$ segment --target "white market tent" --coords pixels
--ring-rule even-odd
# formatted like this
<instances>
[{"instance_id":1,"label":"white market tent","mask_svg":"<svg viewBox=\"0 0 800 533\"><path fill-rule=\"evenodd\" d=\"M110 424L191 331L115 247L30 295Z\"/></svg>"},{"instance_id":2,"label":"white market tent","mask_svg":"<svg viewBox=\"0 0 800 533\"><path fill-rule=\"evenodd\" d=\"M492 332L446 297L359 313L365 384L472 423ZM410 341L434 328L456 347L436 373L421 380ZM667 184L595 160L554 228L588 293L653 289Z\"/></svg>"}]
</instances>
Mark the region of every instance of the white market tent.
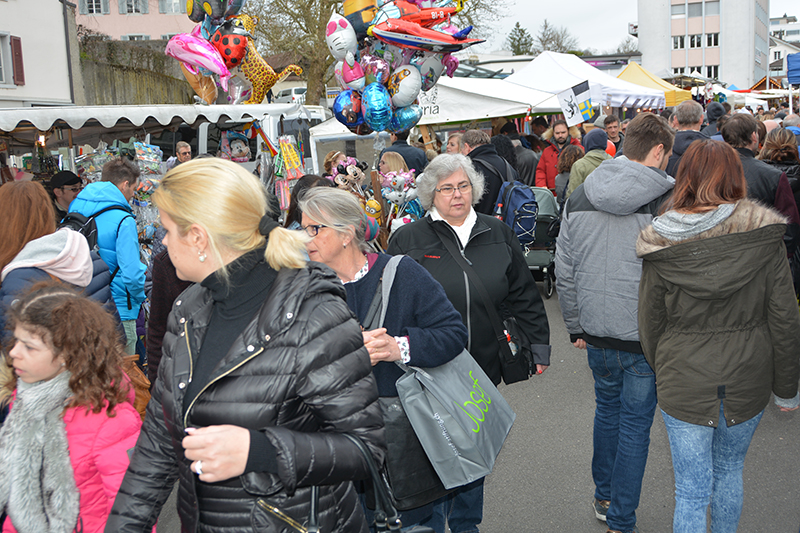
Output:
<instances>
[{"instance_id":1,"label":"white market tent","mask_svg":"<svg viewBox=\"0 0 800 533\"><path fill-rule=\"evenodd\" d=\"M11 135L13 146L16 140L19 144L32 146L37 133L52 130L70 130L72 143L96 145L99 140L111 141L137 133L157 133L167 129L174 129L184 123L191 125L204 122L219 123L229 120L236 121L259 119L266 131L271 132L272 121L278 121L280 117L294 115L304 111L299 104L263 104L259 105L140 105L105 106L33 107L0 109L0 133L6 132ZM66 146L66 135L48 139L48 147L53 140L58 145Z\"/></svg>"},{"instance_id":2,"label":"white market tent","mask_svg":"<svg viewBox=\"0 0 800 533\"><path fill-rule=\"evenodd\" d=\"M749 106L755 111L759 105L765 109L769 109L769 102L756 97L758 93L741 93L729 90L718 84L712 84L712 90L714 94L721 94L725 96L726 100L735 107L740 107ZM695 87L691 89L694 95L704 91L704 87Z\"/></svg>"},{"instance_id":3,"label":"white market tent","mask_svg":"<svg viewBox=\"0 0 800 533\"><path fill-rule=\"evenodd\" d=\"M419 103L424 113L418 125L465 123L499 117L516 116L530 113L557 113L561 110L555 97L548 93L515 85L500 79L470 78L452 78L442 77L430 91L420 93ZM355 142L356 157L360 160L371 161L374 157L373 145L376 137L375 133L365 136L360 136L351 132L334 118L310 129L310 146L315 169L320 169L325 154L332 149L341 150L341 144L346 141ZM388 139L388 134L380 133L383 138Z\"/></svg>"},{"instance_id":4,"label":"white market tent","mask_svg":"<svg viewBox=\"0 0 800 533\"><path fill-rule=\"evenodd\" d=\"M589 83L593 105L620 107L664 108L666 103L664 91L634 84L609 75L590 65L575 55L545 51L538 56L525 67L504 80L508 82L554 95L585 81Z\"/></svg>"}]
</instances>

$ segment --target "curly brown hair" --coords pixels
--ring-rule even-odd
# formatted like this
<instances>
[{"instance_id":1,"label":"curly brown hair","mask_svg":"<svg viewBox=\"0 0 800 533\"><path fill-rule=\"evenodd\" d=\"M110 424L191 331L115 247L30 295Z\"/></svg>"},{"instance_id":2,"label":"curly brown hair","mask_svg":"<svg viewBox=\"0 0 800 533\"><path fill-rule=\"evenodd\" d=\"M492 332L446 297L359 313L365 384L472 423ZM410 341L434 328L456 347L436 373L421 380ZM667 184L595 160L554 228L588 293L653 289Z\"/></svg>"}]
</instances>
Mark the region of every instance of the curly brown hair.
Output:
<instances>
[{"instance_id":1,"label":"curly brown hair","mask_svg":"<svg viewBox=\"0 0 800 533\"><path fill-rule=\"evenodd\" d=\"M36 284L8 309L9 328L19 326L42 337L45 343L51 346L56 357L62 355L67 370L72 374L68 383L73 394L67 407L85 407L98 414L105 408L111 417L115 406L129 400L130 386L122 371L123 346L113 317L96 302L85 297L60 282L49 281ZM7 399L16 387L17 380L13 372L3 383L2 397Z\"/></svg>"},{"instance_id":2,"label":"curly brown hair","mask_svg":"<svg viewBox=\"0 0 800 533\"><path fill-rule=\"evenodd\" d=\"M798 155L798 149L794 134L789 130L782 128L775 128L767 134L762 149L756 159L784 162L796 162L800 159Z\"/></svg>"},{"instance_id":3,"label":"curly brown hair","mask_svg":"<svg viewBox=\"0 0 800 533\"><path fill-rule=\"evenodd\" d=\"M557 172L560 173L569 172L576 161L580 160L584 155L584 151L582 147L576 145L568 144L562 151L558 158L557 165Z\"/></svg>"}]
</instances>

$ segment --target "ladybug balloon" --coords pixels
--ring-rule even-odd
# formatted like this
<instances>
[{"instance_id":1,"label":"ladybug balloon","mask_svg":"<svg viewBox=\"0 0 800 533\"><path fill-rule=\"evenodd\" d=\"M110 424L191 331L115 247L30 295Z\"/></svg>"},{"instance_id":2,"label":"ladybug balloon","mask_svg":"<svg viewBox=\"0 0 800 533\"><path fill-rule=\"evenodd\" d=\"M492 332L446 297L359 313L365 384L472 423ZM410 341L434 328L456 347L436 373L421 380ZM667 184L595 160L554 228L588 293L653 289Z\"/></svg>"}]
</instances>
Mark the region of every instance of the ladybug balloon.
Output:
<instances>
[{"instance_id":1,"label":"ladybug balloon","mask_svg":"<svg viewBox=\"0 0 800 533\"><path fill-rule=\"evenodd\" d=\"M248 38L248 34L240 25L234 24L230 21L228 21L217 29L210 39L211 44L218 50L226 65L230 69L240 66L247 50Z\"/></svg>"}]
</instances>

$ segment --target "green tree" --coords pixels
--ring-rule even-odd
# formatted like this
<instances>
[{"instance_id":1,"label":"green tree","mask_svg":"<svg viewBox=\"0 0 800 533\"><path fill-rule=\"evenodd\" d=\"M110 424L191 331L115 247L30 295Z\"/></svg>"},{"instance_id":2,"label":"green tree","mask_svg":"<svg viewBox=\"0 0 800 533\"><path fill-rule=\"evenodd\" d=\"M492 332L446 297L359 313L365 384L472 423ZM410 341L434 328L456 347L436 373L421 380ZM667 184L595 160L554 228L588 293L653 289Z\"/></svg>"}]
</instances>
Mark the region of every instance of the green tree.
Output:
<instances>
[{"instance_id":1,"label":"green tree","mask_svg":"<svg viewBox=\"0 0 800 533\"><path fill-rule=\"evenodd\" d=\"M557 27L551 24L545 19L540 27L539 33L535 37L531 53L537 55L544 51L550 51L564 53L574 52L579 50L579 46L577 38L571 35L567 29L563 27Z\"/></svg>"},{"instance_id":2,"label":"green tree","mask_svg":"<svg viewBox=\"0 0 800 533\"><path fill-rule=\"evenodd\" d=\"M507 37L505 44L507 48L511 50L514 55L526 55L530 53L534 43L534 40L530 33L517 22Z\"/></svg>"}]
</instances>

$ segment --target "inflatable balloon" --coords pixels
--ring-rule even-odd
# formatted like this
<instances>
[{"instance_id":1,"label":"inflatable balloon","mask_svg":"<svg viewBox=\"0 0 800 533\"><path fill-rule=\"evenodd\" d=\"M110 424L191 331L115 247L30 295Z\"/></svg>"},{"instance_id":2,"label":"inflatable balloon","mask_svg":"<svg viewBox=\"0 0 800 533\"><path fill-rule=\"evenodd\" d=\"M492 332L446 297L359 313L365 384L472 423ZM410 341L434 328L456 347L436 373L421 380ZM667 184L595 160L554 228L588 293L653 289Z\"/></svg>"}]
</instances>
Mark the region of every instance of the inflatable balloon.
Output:
<instances>
[{"instance_id":1,"label":"inflatable balloon","mask_svg":"<svg viewBox=\"0 0 800 533\"><path fill-rule=\"evenodd\" d=\"M253 86L252 96L244 104L260 104L264 99L269 91L275 84L284 79L291 73L302 75L302 68L293 64L286 67L281 73L277 74L258 52L252 42L248 40L246 55L240 66L243 73ZM258 22L257 18L243 13L237 17L248 33L252 35Z\"/></svg>"},{"instance_id":2,"label":"inflatable balloon","mask_svg":"<svg viewBox=\"0 0 800 533\"><path fill-rule=\"evenodd\" d=\"M343 71L344 61L338 61L334 67L334 76L338 85L342 90L346 90L349 88L347 84L343 78Z\"/></svg>"},{"instance_id":3,"label":"inflatable balloon","mask_svg":"<svg viewBox=\"0 0 800 533\"><path fill-rule=\"evenodd\" d=\"M326 42L333 57L338 60L344 60L348 51L355 55L358 49L357 44L357 39L355 31L348 20L334 12L331 16L326 28Z\"/></svg>"},{"instance_id":4,"label":"inflatable balloon","mask_svg":"<svg viewBox=\"0 0 800 533\"><path fill-rule=\"evenodd\" d=\"M451 78L454 76L455 72L459 65L459 59L451 54L449 53L443 56L442 61L443 66L445 67L447 76Z\"/></svg>"},{"instance_id":5,"label":"inflatable balloon","mask_svg":"<svg viewBox=\"0 0 800 533\"><path fill-rule=\"evenodd\" d=\"M246 4L247 0L227 0L227 6L224 15L225 18L229 18L237 15Z\"/></svg>"},{"instance_id":6,"label":"inflatable balloon","mask_svg":"<svg viewBox=\"0 0 800 533\"><path fill-rule=\"evenodd\" d=\"M187 0L187 14L192 22L202 22L206 15L217 21L221 20L225 14L227 7L228 0Z\"/></svg>"},{"instance_id":7,"label":"inflatable balloon","mask_svg":"<svg viewBox=\"0 0 800 533\"><path fill-rule=\"evenodd\" d=\"M343 11L344 15L353 27L359 40L367 37L367 31L377 11L376 0L345 0L343 6Z\"/></svg>"},{"instance_id":8,"label":"inflatable balloon","mask_svg":"<svg viewBox=\"0 0 800 533\"><path fill-rule=\"evenodd\" d=\"M360 90L364 88L365 84L365 77L364 72L360 64L355 61L355 57L351 52L347 52L342 69L342 78L349 88L356 90Z\"/></svg>"},{"instance_id":9,"label":"inflatable balloon","mask_svg":"<svg viewBox=\"0 0 800 533\"><path fill-rule=\"evenodd\" d=\"M360 62L364 72L367 84L378 82L379 83L384 84L389 80L390 70L389 64L384 59L368 54L363 54Z\"/></svg>"},{"instance_id":10,"label":"inflatable balloon","mask_svg":"<svg viewBox=\"0 0 800 533\"><path fill-rule=\"evenodd\" d=\"M417 67L420 72L422 80L421 90L428 91L435 85L442 74L445 68L442 62L442 58L439 54L425 53L424 55L418 56L411 60L411 64Z\"/></svg>"},{"instance_id":11,"label":"inflatable balloon","mask_svg":"<svg viewBox=\"0 0 800 533\"><path fill-rule=\"evenodd\" d=\"M373 130L365 123L363 123L354 127L347 127L354 134L362 136L371 134L375 130Z\"/></svg>"},{"instance_id":12,"label":"inflatable balloon","mask_svg":"<svg viewBox=\"0 0 800 533\"><path fill-rule=\"evenodd\" d=\"M227 99L229 104L235 105L240 104L252 96L252 85L245 79L239 76L233 76L229 82L228 95Z\"/></svg>"},{"instance_id":13,"label":"inflatable balloon","mask_svg":"<svg viewBox=\"0 0 800 533\"><path fill-rule=\"evenodd\" d=\"M364 121L369 127L376 131L384 131L389 124L392 115L391 96L385 87L379 83L371 83L362 92L362 102Z\"/></svg>"},{"instance_id":14,"label":"inflatable balloon","mask_svg":"<svg viewBox=\"0 0 800 533\"><path fill-rule=\"evenodd\" d=\"M364 118L362 112L362 99L358 92L351 89L340 92L336 98L333 105L333 112L338 121L344 125L350 128L358 126L364 122Z\"/></svg>"},{"instance_id":15,"label":"inflatable balloon","mask_svg":"<svg viewBox=\"0 0 800 533\"><path fill-rule=\"evenodd\" d=\"M376 219L380 219L382 212L382 207L379 201L374 198L367 201L365 209L367 216Z\"/></svg>"},{"instance_id":16,"label":"inflatable balloon","mask_svg":"<svg viewBox=\"0 0 800 533\"><path fill-rule=\"evenodd\" d=\"M395 70L389 79L387 86L391 99L393 105L398 108L406 107L413 103L416 99L422 87L422 80L419 69L411 65L404 65Z\"/></svg>"},{"instance_id":17,"label":"inflatable balloon","mask_svg":"<svg viewBox=\"0 0 800 533\"><path fill-rule=\"evenodd\" d=\"M212 36L210 40L211 44L218 50L227 67L231 69L239 66L246 53L249 35L241 25L234 25L231 21L227 21L220 26Z\"/></svg>"},{"instance_id":18,"label":"inflatable balloon","mask_svg":"<svg viewBox=\"0 0 800 533\"><path fill-rule=\"evenodd\" d=\"M418 105L411 105L409 106L395 109L393 113L387 129L390 133L398 133L409 130L418 123L422 116L422 108Z\"/></svg>"},{"instance_id":19,"label":"inflatable balloon","mask_svg":"<svg viewBox=\"0 0 800 533\"><path fill-rule=\"evenodd\" d=\"M166 54L182 62L192 74L197 74L199 69L205 69L219 76L222 89L227 91L227 83L230 78L231 74L217 49L206 40L201 37L184 33L173 36L168 42L165 50Z\"/></svg>"},{"instance_id":20,"label":"inflatable balloon","mask_svg":"<svg viewBox=\"0 0 800 533\"><path fill-rule=\"evenodd\" d=\"M218 94L217 85L211 77L205 76L197 72L192 72L187 68L185 64L181 63L181 69L186 79L197 95L197 98L203 103L211 105L216 102Z\"/></svg>"}]
</instances>

